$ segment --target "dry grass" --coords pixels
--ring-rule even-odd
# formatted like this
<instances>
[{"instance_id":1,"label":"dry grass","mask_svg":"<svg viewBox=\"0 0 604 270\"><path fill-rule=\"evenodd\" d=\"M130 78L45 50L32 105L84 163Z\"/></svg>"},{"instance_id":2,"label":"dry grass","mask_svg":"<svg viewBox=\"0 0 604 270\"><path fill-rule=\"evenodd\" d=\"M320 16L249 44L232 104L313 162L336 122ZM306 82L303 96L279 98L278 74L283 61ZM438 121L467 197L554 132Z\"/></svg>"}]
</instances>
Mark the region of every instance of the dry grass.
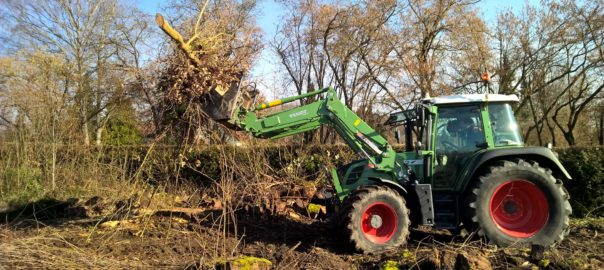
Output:
<instances>
[{"instance_id":1,"label":"dry grass","mask_svg":"<svg viewBox=\"0 0 604 270\"><path fill-rule=\"evenodd\" d=\"M0 225L0 267L23 269L41 268L54 269L86 269L211 268L226 261L245 255L261 257L271 260L275 269L380 268L387 261L405 268L453 267L461 254L477 269L493 267L514 268L534 265L528 262L528 248L499 249L439 232L415 232L406 248L375 256L354 255L329 235L328 225L301 212L290 216L288 212L274 212L276 204L301 195L294 192L299 186L317 185L317 182L304 182L304 167L300 157L295 157L280 171L275 171L264 153L251 151L241 152L236 157L229 148L219 148L220 177L209 177L199 165L201 161L184 159L191 148L180 148L172 152L153 149L144 152L120 151L88 154L71 149L72 157L61 160L56 172L56 189L52 191L49 179L42 176L34 180L44 188L43 197L51 196L63 200L72 197L82 198L71 207L84 207L88 217L65 217L43 220L23 220ZM547 261L559 269L597 269L603 266L601 238L602 220L573 221L573 232L562 244L546 253ZM16 191L7 177L6 168L15 164L2 159L0 166L4 166L3 192ZM210 180L202 184L175 176L186 170ZM174 156L179 158L157 158L157 155ZM35 201L36 196L24 198ZM20 165L32 164L31 160ZM170 160L164 164L158 160Z\"/></svg>"},{"instance_id":2,"label":"dry grass","mask_svg":"<svg viewBox=\"0 0 604 270\"><path fill-rule=\"evenodd\" d=\"M49 235L42 235L23 238L15 236L9 229L3 229L0 234L4 240L0 245L0 255L2 258L2 265L9 266L13 269L38 269L42 268L53 269L84 269L82 268L95 269L103 268L110 269L145 268L151 266L145 262L128 259L122 259L107 255L100 254L93 248L78 247L71 242L65 239L58 231Z\"/></svg>"},{"instance_id":3,"label":"dry grass","mask_svg":"<svg viewBox=\"0 0 604 270\"><path fill-rule=\"evenodd\" d=\"M0 198L0 203L14 210L44 198L53 198L62 202L70 198L80 198L76 205L84 207L89 218L82 220L86 225L73 225L71 220L28 220L18 223L10 223L1 229L0 264L14 268L27 268L73 269L90 268L127 269L156 267L181 268L191 265L210 265L237 256L241 246L242 236L238 231L236 211L243 209L245 205L258 205L264 202L257 191L267 191L272 183L266 176L272 173L266 161L250 155L242 158L255 161L252 166L240 166L241 156L237 159L225 149L221 149L220 157L221 177L202 188L195 183L174 177L184 169L195 171L195 162L182 160L189 148L147 149L143 152L136 148L118 148L104 149L64 146L58 150L60 157L53 166L40 163L45 155L39 155L31 145L16 152L5 148L0 159L0 194L11 194ZM197 215L184 224L169 217L169 222L157 222L155 213L166 213L165 209L172 209L179 206L212 208L217 210L203 218ZM9 174L12 168L29 168L37 172L28 178L20 177L16 179ZM102 227L107 220L119 222L117 227ZM166 259L165 255L171 253L174 259ZM27 186L34 186L35 190L28 190ZM47 171L49 167L56 168L51 172ZM147 243L150 251L146 250Z\"/></svg>"}]
</instances>

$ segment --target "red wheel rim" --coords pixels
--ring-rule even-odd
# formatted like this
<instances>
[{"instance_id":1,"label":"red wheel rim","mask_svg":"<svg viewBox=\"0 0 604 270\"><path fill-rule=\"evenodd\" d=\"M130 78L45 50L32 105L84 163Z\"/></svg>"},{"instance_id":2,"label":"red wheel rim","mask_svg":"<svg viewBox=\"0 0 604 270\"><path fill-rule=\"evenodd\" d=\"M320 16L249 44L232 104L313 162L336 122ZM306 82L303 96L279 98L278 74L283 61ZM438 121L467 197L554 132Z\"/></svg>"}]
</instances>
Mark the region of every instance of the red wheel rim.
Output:
<instances>
[{"instance_id":1,"label":"red wheel rim","mask_svg":"<svg viewBox=\"0 0 604 270\"><path fill-rule=\"evenodd\" d=\"M398 226L398 219L395 210L390 206L382 202L375 202L366 208L361 217L361 226L364 236L369 240L375 243L387 243L394 235Z\"/></svg>"},{"instance_id":2,"label":"red wheel rim","mask_svg":"<svg viewBox=\"0 0 604 270\"><path fill-rule=\"evenodd\" d=\"M497 187L490 200L490 212L492 220L501 231L510 236L520 238L527 238L536 234L544 227L548 220L549 214L549 207L545 196L542 190L534 184L526 180L520 179L514 179L505 182Z\"/></svg>"}]
</instances>

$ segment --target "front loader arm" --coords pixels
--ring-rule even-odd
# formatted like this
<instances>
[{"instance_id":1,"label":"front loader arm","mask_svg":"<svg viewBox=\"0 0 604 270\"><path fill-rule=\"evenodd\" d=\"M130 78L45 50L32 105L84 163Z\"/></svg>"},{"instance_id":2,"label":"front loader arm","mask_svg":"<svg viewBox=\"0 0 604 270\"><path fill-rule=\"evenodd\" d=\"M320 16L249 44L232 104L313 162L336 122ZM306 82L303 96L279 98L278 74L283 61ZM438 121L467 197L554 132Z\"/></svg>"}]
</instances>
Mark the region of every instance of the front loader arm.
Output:
<instances>
[{"instance_id":1,"label":"front loader arm","mask_svg":"<svg viewBox=\"0 0 604 270\"><path fill-rule=\"evenodd\" d=\"M370 162L370 166L374 166L378 170L392 172L395 167L395 152L385 139L347 107L338 99L335 91L330 88L320 90L302 95L260 104L253 110L240 109L235 118L231 120L231 124L249 132L255 137L276 139L297 134L316 129L324 125L330 125L356 153ZM261 110L291 102L307 97L323 94L324 92L325 96L312 103L300 106L259 117L256 113Z\"/></svg>"}]
</instances>

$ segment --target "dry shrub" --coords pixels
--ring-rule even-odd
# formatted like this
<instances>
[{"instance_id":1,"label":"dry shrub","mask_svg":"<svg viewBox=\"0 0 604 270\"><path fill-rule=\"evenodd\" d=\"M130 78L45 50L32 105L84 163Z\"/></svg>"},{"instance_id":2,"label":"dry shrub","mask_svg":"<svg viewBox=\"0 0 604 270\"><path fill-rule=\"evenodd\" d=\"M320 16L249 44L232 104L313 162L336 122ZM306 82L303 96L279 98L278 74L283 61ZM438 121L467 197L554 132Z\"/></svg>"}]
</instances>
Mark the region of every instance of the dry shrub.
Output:
<instances>
[{"instance_id":1,"label":"dry shrub","mask_svg":"<svg viewBox=\"0 0 604 270\"><path fill-rule=\"evenodd\" d=\"M175 165L157 162L169 160L168 153L147 147L89 147L73 145L57 145L31 143L29 144L6 144L0 148L0 207L11 205L15 206L47 197L59 199L76 198L83 198L97 196L108 198L122 199L131 197L135 193L151 188L150 183L167 183Z\"/></svg>"}]
</instances>

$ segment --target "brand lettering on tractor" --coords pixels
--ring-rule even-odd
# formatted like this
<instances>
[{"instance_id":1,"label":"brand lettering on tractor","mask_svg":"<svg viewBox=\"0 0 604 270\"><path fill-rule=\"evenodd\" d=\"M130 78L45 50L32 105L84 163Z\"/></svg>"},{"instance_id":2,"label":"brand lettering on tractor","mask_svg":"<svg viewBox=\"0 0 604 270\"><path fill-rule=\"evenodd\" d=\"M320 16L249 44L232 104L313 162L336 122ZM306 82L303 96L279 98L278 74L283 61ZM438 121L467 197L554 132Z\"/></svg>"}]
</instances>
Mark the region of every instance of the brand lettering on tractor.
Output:
<instances>
[{"instance_id":1,"label":"brand lettering on tractor","mask_svg":"<svg viewBox=\"0 0 604 270\"><path fill-rule=\"evenodd\" d=\"M299 116L306 115L307 113L307 111L306 110L303 110L296 112L289 115L289 118L294 118Z\"/></svg>"}]
</instances>

